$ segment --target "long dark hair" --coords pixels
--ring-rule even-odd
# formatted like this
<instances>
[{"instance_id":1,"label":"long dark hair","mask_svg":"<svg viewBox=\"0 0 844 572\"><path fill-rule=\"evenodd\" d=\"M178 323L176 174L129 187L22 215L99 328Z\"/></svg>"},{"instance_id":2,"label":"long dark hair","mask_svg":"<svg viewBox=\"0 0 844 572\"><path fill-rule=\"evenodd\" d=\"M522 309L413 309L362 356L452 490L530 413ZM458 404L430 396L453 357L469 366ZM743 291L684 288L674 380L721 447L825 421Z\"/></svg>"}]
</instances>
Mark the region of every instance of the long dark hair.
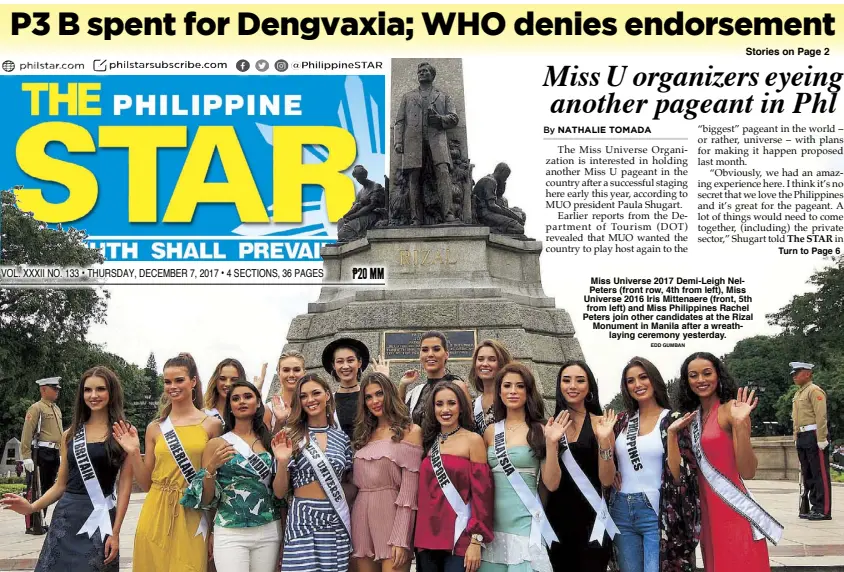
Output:
<instances>
[{"instance_id":1,"label":"long dark hair","mask_svg":"<svg viewBox=\"0 0 844 572\"><path fill-rule=\"evenodd\" d=\"M621 380L621 395L627 412L631 415L635 414L638 410L638 403L629 393L626 380L628 370L635 366L641 367L647 375L650 381L654 391L654 397L657 404L664 409L671 409L670 402L666 385L659 371L653 363L644 358L636 356L632 358L623 369Z\"/></svg>"},{"instance_id":2,"label":"long dark hair","mask_svg":"<svg viewBox=\"0 0 844 572\"><path fill-rule=\"evenodd\" d=\"M680 409L684 412L693 412L700 406L700 399L690 388L688 376L688 368L690 363L697 359L707 360L713 365L718 379L716 389L716 394L719 398L720 403L725 403L737 397L737 385L720 359L708 352L697 352L687 357L682 365L680 373L679 402Z\"/></svg>"},{"instance_id":3,"label":"long dark hair","mask_svg":"<svg viewBox=\"0 0 844 572\"><path fill-rule=\"evenodd\" d=\"M452 391L456 396L460 410L458 418L458 426L471 431L474 426L474 422L470 405L464 392L452 381L448 380L444 380L436 383L425 405L425 410L422 427L423 433L423 447L426 454L428 452L441 432L441 426L435 415L435 406L436 396L440 391L448 389Z\"/></svg>"},{"instance_id":4,"label":"long dark hair","mask_svg":"<svg viewBox=\"0 0 844 572\"><path fill-rule=\"evenodd\" d=\"M232 430L235 426L236 420L231 407L231 396L235 388L240 387L245 387L255 394L258 406L252 421L252 429L259 438L265 450L272 455L272 436L263 421L265 411L265 407L261 399L261 393L252 383L240 378L237 382L232 383L229 391L226 396L226 402L224 416L226 427Z\"/></svg>"},{"instance_id":5,"label":"long dark hair","mask_svg":"<svg viewBox=\"0 0 844 572\"><path fill-rule=\"evenodd\" d=\"M285 429L294 446L294 452L298 452L298 444L303 438L309 440L308 422L307 422L308 416L306 410L302 407L301 402L300 395L303 385L310 382L314 382L320 385L327 395L326 412L326 416L329 427L337 427L334 417L335 405L334 397L330 386L322 377L315 373L311 373L303 376L297 383L292 402L290 405L291 410L286 423Z\"/></svg>"},{"instance_id":6,"label":"long dark hair","mask_svg":"<svg viewBox=\"0 0 844 572\"><path fill-rule=\"evenodd\" d=\"M582 360L567 360L561 367L558 372L555 393L555 416L568 407L567 403L561 389L561 380L563 371L570 366L579 366L585 371L588 383L589 393L584 403L586 409L590 414L597 415L604 415L600 404L598 386L594 374L587 364Z\"/></svg>"},{"instance_id":7,"label":"long dark hair","mask_svg":"<svg viewBox=\"0 0 844 572\"><path fill-rule=\"evenodd\" d=\"M105 380L108 393L108 402L107 406L108 418L108 425L105 446L108 462L114 468L118 468L123 464L126 454L114 438L111 430L114 423L126 419L124 411L124 393L118 377L112 370L104 366L96 366L86 370L82 375L77 390L71 425L67 433L66 442L68 449L72 449L72 441L76 433L82 425L90 419L91 411L84 399L84 387L87 380L92 377L99 377Z\"/></svg>"},{"instance_id":8,"label":"long dark hair","mask_svg":"<svg viewBox=\"0 0 844 572\"><path fill-rule=\"evenodd\" d=\"M397 389L388 377L378 372L371 372L364 377L359 395L352 442L352 449L358 450L364 447L369 441L378 423L378 418L371 413L366 405L366 388L370 385L376 385L380 386L384 394L382 413L387 419L393 434L392 441L400 442L411 426L412 422L406 405L398 397Z\"/></svg>"},{"instance_id":9,"label":"long dark hair","mask_svg":"<svg viewBox=\"0 0 844 572\"><path fill-rule=\"evenodd\" d=\"M505 376L509 373L519 374L526 386L525 421L529 428L527 437L527 441L535 458L542 460L545 456L546 451L543 427L544 423L544 403L532 372L523 364L519 362L510 362L496 374L495 383L494 418L496 422L506 419L506 407L501 397L502 384Z\"/></svg>"}]
</instances>

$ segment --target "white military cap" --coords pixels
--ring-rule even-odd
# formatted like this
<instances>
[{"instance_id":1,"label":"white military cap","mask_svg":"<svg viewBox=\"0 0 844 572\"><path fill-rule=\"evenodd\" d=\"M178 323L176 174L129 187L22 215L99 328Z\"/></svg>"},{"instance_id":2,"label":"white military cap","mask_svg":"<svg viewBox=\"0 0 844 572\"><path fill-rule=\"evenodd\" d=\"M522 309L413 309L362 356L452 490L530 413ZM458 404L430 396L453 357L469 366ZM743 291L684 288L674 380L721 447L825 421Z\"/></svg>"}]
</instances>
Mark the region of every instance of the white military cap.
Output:
<instances>
[{"instance_id":1,"label":"white military cap","mask_svg":"<svg viewBox=\"0 0 844 572\"><path fill-rule=\"evenodd\" d=\"M789 364L791 368L791 374L793 374L797 371L803 369L808 370L812 370L815 365L803 362L790 362Z\"/></svg>"},{"instance_id":2,"label":"white military cap","mask_svg":"<svg viewBox=\"0 0 844 572\"><path fill-rule=\"evenodd\" d=\"M55 386L61 389L60 383L61 377L51 377L49 378L45 378L41 379L36 382L39 386Z\"/></svg>"}]
</instances>

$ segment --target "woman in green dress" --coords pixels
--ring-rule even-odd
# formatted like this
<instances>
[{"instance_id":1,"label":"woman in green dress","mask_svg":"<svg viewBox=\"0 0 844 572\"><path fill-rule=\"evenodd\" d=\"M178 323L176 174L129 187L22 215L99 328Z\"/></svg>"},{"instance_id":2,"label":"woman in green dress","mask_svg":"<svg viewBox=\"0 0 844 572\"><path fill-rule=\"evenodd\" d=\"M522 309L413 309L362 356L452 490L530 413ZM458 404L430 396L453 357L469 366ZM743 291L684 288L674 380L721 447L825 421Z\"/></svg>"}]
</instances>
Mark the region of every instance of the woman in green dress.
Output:
<instances>
[{"instance_id":1,"label":"woman in green dress","mask_svg":"<svg viewBox=\"0 0 844 572\"><path fill-rule=\"evenodd\" d=\"M282 534L280 523L281 491L287 488L277 473L273 474L273 455L270 433L263 421L264 409L259 390L245 379L240 379L232 384L226 396L225 422L229 432L209 441L203 454L202 465L181 500L181 504L190 508L216 511L212 541L212 553L218 570L242 570L250 572L272 572L276 569Z\"/></svg>"},{"instance_id":2,"label":"woman in green dress","mask_svg":"<svg viewBox=\"0 0 844 572\"><path fill-rule=\"evenodd\" d=\"M540 474L543 485L550 490L556 489L560 482L559 443L570 423L567 411L544 422L544 405L533 375L526 366L518 362L511 362L500 370L496 376L496 392L494 406L494 423L487 427L484 437L488 450L488 461L492 469L495 493L494 508L494 541L482 549L480 572L552 572L547 549L556 538L545 516L537 490Z\"/></svg>"}]
</instances>

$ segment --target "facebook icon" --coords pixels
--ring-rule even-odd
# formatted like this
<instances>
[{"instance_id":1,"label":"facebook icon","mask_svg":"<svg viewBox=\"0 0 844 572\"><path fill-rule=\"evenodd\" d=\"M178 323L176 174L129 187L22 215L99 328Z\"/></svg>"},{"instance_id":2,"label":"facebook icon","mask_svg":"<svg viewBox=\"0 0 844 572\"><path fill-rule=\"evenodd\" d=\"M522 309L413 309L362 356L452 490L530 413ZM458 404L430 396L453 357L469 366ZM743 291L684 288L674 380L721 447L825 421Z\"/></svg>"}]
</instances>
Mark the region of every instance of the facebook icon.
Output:
<instances>
[{"instance_id":1,"label":"facebook icon","mask_svg":"<svg viewBox=\"0 0 844 572\"><path fill-rule=\"evenodd\" d=\"M250 62L244 59L242 59L237 62L236 66L239 71L244 72L248 71L250 67Z\"/></svg>"}]
</instances>

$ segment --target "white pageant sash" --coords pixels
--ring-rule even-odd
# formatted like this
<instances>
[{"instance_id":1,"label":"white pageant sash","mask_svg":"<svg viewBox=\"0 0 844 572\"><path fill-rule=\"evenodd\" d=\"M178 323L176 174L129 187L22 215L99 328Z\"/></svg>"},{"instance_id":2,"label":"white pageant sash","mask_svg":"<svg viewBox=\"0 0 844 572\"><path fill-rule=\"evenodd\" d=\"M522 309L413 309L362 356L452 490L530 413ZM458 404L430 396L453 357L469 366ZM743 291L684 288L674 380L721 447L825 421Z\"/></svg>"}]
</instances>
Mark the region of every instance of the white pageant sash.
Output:
<instances>
[{"instance_id":1,"label":"white pageant sash","mask_svg":"<svg viewBox=\"0 0 844 572\"><path fill-rule=\"evenodd\" d=\"M239 436L231 432L222 435L222 439L232 445L238 454L245 458L248 464L259 477L265 486L269 487L272 474L271 468L263 461L259 455L252 451L248 444Z\"/></svg>"},{"instance_id":2,"label":"white pageant sash","mask_svg":"<svg viewBox=\"0 0 844 572\"><path fill-rule=\"evenodd\" d=\"M478 396L474 402L474 418L476 425L479 429L485 430L486 426L485 419L485 415L482 406L482 395Z\"/></svg>"},{"instance_id":3,"label":"white pageant sash","mask_svg":"<svg viewBox=\"0 0 844 572\"><path fill-rule=\"evenodd\" d=\"M416 406L426 382L420 384L411 390L407 397L407 401L409 408L409 412L411 416L412 416Z\"/></svg>"},{"instance_id":4,"label":"white pageant sash","mask_svg":"<svg viewBox=\"0 0 844 572\"><path fill-rule=\"evenodd\" d=\"M592 529L590 540L602 543L605 530L611 539L617 534L618 530L611 517L604 498L597 492L588 478L575 460L568 446L567 438L564 434L561 440L561 459L570 476L581 493L596 513L596 519ZM584 422L591 422L588 415Z\"/></svg>"},{"instance_id":5,"label":"white pageant sash","mask_svg":"<svg viewBox=\"0 0 844 572\"><path fill-rule=\"evenodd\" d=\"M204 410L206 414L216 417L217 419L221 421L224 429L226 425L226 424L224 419L217 408L213 408L209 409Z\"/></svg>"},{"instance_id":6,"label":"white pageant sash","mask_svg":"<svg viewBox=\"0 0 844 572\"><path fill-rule=\"evenodd\" d=\"M701 444L702 425L701 416L701 408L698 408L692 422L692 446L700 470L710 486L719 497L738 514L744 518L751 524L754 540L760 540L764 537L769 539L775 546L782 537L783 526L762 508L749 494L744 492L710 463L703 450Z\"/></svg>"},{"instance_id":7,"label":"white pageant sash","mask_svg":"<svg viewBox=\"0 0 844 572\"><path fill-rule=\"evenodd\" d=\"M638 410L633 416L629 418L626 437L628 448L628 454L633 468L632 479L644 493L650 503L652 508L658 517L660 512L659 501L660 495L660 491L656 489L650 489L643 486L638 477L638 471L643 470L644 462L639 455L638 450L638 441L640 425L640 419ZM663 410L657 422L655 429L658 431L663 418L668 410Z\"/></svg>"},{"instance_id":8,"label":"white pageant sash","mask_svg":"<svg viewBox=\"0 0 844 572\"><path fill-rule=\"evenodd\" d=\"M196 475L196 471L191 462L181 443L173 425L169 417L160 422L160 428L164 439L170 451L186 482L189 486ZM195 536L200 535L200 533L206 541L209 528L207 517L205 511L200 511L201 517Z\"/></svg>"},{"instance_id":9,"label":"white pageant sash","mask_svg":"<svg viewBox=\"0 0 844 572\"><path fill-rule=\"evenodd\" d=\"M538 493L531 494L530 490L519 472L513 465L509 458L506 447L505 426L505 420L495 423L494 449L497 459L510 483L531 516L530 545L535 546L542 546L541 538L545 540L546 546L551 546L552 542L559 541L545 515Z\"/></svg>"},{"instance_id":10,"label":"white pageant sash","mask_svg":"<svg viewBox=\"0 0 844 572\"><path fill-rule=\"evenodd\" d=\"M447 501L456 515L454 530L453 546L455 545L467 526L471 515L471 508L469 504L464 502L451 481L443 465L439 448L439 438L437 438L432 447L430 453L430 457L433 469L439 485Z\"/></svg>"},{"instance_id":11,"label":"white pageant sash","mask_svg":"<svg viewBox=\"0 0 844 572\"><path fill-rule=\"evenodd\" d=\"M303 438L298 445L303 455L313 468L333 508L340 518L350 538L351 532L350 511L340 481L327 457L313 438Z\"/></svg>"},{"instance_id":12,"label":"white pageant sash","mask_svg":"<svg viewBox=\"0 0 844 572\"><path fill-rule=\"evenodd\" d=\"M77 534L87 534L91 539L99 527L102 542L106 537L112 534L112 525L109 512L115 505L114 495L105 498L88 453L84 422L74 435L73 444L73 450L77 465L84 482L85 487L94 509Z\"/></svg>"}]
</instances>

